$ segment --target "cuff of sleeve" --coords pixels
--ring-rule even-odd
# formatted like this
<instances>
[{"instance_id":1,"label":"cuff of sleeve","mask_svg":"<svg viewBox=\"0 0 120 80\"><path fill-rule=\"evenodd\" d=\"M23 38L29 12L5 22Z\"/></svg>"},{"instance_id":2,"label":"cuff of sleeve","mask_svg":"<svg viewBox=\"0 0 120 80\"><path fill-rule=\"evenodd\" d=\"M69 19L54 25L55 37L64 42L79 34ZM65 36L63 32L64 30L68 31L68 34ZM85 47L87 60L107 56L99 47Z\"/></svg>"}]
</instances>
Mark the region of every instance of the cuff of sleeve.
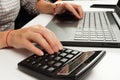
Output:
<instances>
[{"instance_id":1,"label":"cuff of sleeve","mask_svg":"<svg viewBox=\"0 0 120 80\"><path fill-rule=\"evenodd\" d=\"M38 0L24 0L20 2L22 3L21 4L24 8L25 9L27 10L29 14L34 15L38 15L39 13L39 12L36 8L36 2L37 4Z\"/></svg>"}]
</instances>

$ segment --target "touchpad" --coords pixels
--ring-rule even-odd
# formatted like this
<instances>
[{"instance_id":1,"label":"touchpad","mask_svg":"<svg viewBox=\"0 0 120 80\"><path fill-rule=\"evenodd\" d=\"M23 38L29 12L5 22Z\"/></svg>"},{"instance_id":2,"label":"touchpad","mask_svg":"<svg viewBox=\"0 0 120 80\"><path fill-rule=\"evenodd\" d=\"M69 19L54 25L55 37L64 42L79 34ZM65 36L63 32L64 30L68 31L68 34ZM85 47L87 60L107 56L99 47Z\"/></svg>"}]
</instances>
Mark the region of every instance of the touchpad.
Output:
<instances>
[{"instance_id":1,"label":"touchpad","mask_svg":"<svg viewBox=\"0 0 120 80\"><path fill-rule=\"evenodd\" d=\"M70 12L68 11L64 12L66 13L60 14L58 14L54 17L61 21L78 21L79 19Z\"/></svg>"}]
</instances>

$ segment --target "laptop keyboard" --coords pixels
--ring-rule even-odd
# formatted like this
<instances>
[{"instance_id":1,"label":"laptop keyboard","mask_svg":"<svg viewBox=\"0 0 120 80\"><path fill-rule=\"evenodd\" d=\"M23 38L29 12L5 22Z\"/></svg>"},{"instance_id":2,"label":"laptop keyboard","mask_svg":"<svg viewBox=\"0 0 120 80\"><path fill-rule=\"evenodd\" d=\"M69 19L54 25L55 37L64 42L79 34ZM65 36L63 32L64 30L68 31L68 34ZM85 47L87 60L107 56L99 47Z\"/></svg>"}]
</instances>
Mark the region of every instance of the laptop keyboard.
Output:
<instances>
[{"instance_id":1,"label":"laptop keyboard","mask_svg":"<svg viewBox=\"0 0 120 80\"><path fill-rule=\"evenodd\" d=\"M111 27L107 17L106 12L87 12L85 13L84 14L84 18L81 20L79 22L75 35L74 39L76 40L89 41L110 41L114 42L112 41L117 41L117 40L113 31L112 27Z\"/></svg>"}]
</instances>

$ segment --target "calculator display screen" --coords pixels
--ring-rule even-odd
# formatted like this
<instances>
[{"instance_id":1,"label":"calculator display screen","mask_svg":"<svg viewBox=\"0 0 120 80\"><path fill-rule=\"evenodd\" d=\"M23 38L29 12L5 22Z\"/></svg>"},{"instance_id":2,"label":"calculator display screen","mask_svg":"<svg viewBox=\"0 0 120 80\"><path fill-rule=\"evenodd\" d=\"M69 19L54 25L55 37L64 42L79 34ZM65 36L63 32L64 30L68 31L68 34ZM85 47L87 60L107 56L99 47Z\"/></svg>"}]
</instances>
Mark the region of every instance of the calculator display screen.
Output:
<instances>
[{"instance_id":1,"label":"calculator display screen","mask_svg":"<svg viewBox=\"0 0 120 80\"><path fill-rule=\"evenodd\" d=\"M120 1L118 1L117 5L120 9Z\"/></svg>"},{"instance_id":2,"label":"calculator display screen","mask_svg":"<svg viewBox=\"0 0 120 80\"><path fill-rule=\"evenodd\" d=\"M88 58L94 54L94 52L90 51L92 52L85 52L83 53L78 57L64 66L63 68L62 66L62 70L61 68L57 73L57 75L68 75L73 71L79 66L85 62Z\"/></svg>"}]
</instances>

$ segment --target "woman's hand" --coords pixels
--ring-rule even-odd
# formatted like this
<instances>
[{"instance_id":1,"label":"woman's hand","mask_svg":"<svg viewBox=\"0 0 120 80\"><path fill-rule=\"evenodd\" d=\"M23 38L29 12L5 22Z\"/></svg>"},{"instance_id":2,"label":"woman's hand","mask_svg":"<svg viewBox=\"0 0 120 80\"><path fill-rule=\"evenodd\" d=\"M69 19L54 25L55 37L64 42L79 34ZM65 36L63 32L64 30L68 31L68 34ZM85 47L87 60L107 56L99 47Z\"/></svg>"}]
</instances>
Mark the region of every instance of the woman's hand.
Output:
<instances>
[{"instance_id":1,"label":"woman's hand","mask_svg":"<svg viewBox=\"0 0 120 80\"><path fill-rule=\"evenodd\" d=\"M36 3L36 7L39 12L40 10L40 13L52 14L56 13L54 14L59 14L63 13L67 10L74 14L78 19L82 19L83 17L83 11L81 6L76 4L69 3L65 2L55 3L56 4L48 2L44 0L40 0Z\"/></svg>"},{"instance_id":2,"label":"woman's hand","mask_svg":"<svg viewBox=\"0 0 120 80\"><path fill-rule=\"evenodd\" d=\"M55 10L55 14L59 14L63 13L67 10L74 14L78 19L82 19L83 17L83 11L80 5L73 4L69 3L56 3L58 4L54 4L56 5Z\"/></svg>"},{"instance_id":3,"label":"woman's hand","mask_svg":"<svg viewBox=\"0 0 120 80\"><path fill-rule=\"evenodd\" d=\"M55 35L55 34L46 28L39 25L35 25L37 26L27 27L29 28L24 28L16 30L15 30L9 34L8 42L9 46L16 48L25 48L34 53L38 55L43 55L43 52L41 50L34 46L33 42L38 44L43 48L50 54L55 53L53 52L57 52L63 48L62 44L60 42Z\"/></svg>"}]
</instances>

